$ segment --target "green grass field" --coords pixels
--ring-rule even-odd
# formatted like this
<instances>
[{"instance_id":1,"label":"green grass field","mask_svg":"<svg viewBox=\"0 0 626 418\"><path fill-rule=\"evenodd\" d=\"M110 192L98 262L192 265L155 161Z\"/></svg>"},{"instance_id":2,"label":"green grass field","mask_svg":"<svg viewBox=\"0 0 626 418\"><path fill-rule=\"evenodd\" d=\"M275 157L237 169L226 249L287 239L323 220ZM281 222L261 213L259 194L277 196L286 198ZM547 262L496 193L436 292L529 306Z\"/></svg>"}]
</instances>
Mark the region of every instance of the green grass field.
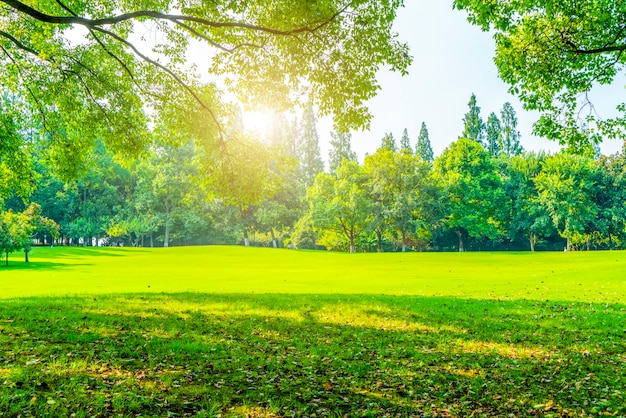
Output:
<instances>
[{"instance_id":1,"label":"green grass field","mask_svg":"<svg viewBox=\"0 0 626 418\"><path fill-rule=\"evenodd\" d=\"M626 252L522 253L466 253L348 254L231 247L189 247L163 249L35 248L27 265L14 253L8 267L0 267L0 416L215 416L228 417L459 416L626 416Z\"/></svg>"}]
</instances>

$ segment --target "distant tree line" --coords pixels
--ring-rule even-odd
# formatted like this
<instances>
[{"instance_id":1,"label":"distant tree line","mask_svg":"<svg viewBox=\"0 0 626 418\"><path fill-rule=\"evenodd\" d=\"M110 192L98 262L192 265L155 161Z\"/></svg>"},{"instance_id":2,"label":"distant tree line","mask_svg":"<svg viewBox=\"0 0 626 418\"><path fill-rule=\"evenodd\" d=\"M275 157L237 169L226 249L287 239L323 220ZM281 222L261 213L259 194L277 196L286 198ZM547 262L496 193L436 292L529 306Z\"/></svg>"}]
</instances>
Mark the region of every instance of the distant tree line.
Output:
<instances>
[{"instance_id":1,"label":"distant tree line","mask_svg":"<svg viewBox=\"0 0 626 418\"><path fill-rule=\"evenodd\" d=\"M423 122L414 147L406 128L397 143L392 133L385 134L377 151L360 163L352 149L350 133L333 132L328 171L324 171L314 113L309 107L298 121L290 122L281 113L275 116L265 142L237 143L230 151L232 157L217 164L194 140L174 139L164 133L136 162L123 161L98 145L79 179L65 183L56 176L36 146L40 138L32 138L33 147L30 162L35 170L30 193L5 194L0 219L0 249L6 254L32 244L156 246L222 244L234 244L346 251L405 251L544 250L624 248L626 244L626 157L623 152L610 156L599 156L596 148L565 150L553 155L541 152L523 152L514 109L507 102L498 116L492 112L485 124L472 94L461 137L435 158L426 126ZM241 121L233 121L234 129L240 129Z\"/></svg>"}]
</instances>

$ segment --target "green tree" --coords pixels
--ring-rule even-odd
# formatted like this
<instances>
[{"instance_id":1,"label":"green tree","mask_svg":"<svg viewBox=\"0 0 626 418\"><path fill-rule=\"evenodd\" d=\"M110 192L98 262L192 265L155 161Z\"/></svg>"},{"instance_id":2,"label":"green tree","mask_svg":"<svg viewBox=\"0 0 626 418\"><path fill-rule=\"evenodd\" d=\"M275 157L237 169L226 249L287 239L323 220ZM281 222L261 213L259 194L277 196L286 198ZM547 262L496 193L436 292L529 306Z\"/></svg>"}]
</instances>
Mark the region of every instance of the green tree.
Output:
<instances>
[{"instance_id":1,"label":"green tree","mask_svg":"<svg viewBox=\"0 0 626 418\"><path fill-rule=\"evenodd\" d=\"M318 173L324 171L324 165L321 156L319 145L319 138L316 125L316 120L313 108L309 105L305 110L299 128L297 144L297 149L299 160L299 168L300 178L302 183L306 189L312 185Z\"/></svg>"},{"instance_id":2,"label":"green tree","mask_svg":"<svg viewBox=\"0 0 626 418\"><path fill-rule=\"evenodd\" d=\"M148 132L174 113L190 114L191 109L201 109L206 117L194 122L220 139L213 144L219 151L219 143L227 142L222 94L205 95L193 70L185 63L192 44L201 44L201 55L208 58L208 73L224 80L223 86L248 106L269 104L283 108L295 104L305 93L323 115L331 115L342 129L367 126L370 116L364 104L377 92L376 70L382 65L405 74L411 59L406 45L399 41L391 26L402 1L379 2L370 0L349 2L325 1L312 4L308 1L240 2L199 2L195 0L122 2L80 0L72 2L33 2L5 1L1 13L3 24L0 40L3 54L1 84L26 103L37 116L47 136L46 148L60 171L69 176L87 167L82 159L96 142L102 139L114 153L137 154L155 137ZM83 28L85 35L76 40L77 28ZM147 26L152 33L144 37ZM142 42L146 37L154 41Z\"/></svg>"},{"instance_id":3,"label":"green tree","mask_svg":"<svg viewBox=\"0 0 626 418\"><path fill-rule=\"evenodd\" d=\"M540 200L549 213L555 227L561 236L567 240L566 248L570 250L573 240L580 242L588 242L590 235L596 230L595 221L599 209L594 197L597 181L598 167L595 161L589 157L562 152L546 159L543 163L542 170L535 178Z\"/></svg>"},{"instance_id":4,"label":"green tree","mask_svg":"<svg viewBox=\"0 0 626 418\"><path fill-rule=\"evenodd\" d=\"M329 171L331 174L335 174L337 169L342 163L343 159L347 159L349 161L357 161L357 154L351 149L351 141L352 137L350 133L332 132L331 135L331 139L330 143L331 147L329 151Z\"/></svg>"},{"instance_id":5,"label":"green tree","mask_svg":"<svg viewBox=\"0 0 626 418\"><path fill-rule=\"evenodd\" d=\"M356 162L345 160L344 159L335 176L321 172L316 178L314 184L307 192L307 199L310 205L311 216L314 226L325 234L340 236L346 239L348 248L351 253L356 251L356 243L366 230L369 213L370 200L367 195L365 185L365 178L362 167Z\"/></svg>"},{"instance_id":6,"label":"green tree","mask_svg":"<svg viewBox=\"0 0 626 418\"><path fill-rule=\"evenodd\" d=\"M434 162L434 156L429 137L428 129L427 128L425 122L422 122L421 128L416 146L416 150L415 154L422 158L425 161L432 163Z\"/></svg>"},{"instance_id":7,"label":"green tree","mask_svg":"<svg viewBox=\"0 0 626 418\"><path fill-rule=\"evenodd\" d=\"M432 219L428 216L430 212L429 163L416 156L403 152L396 152L380 149L374 154L367 157L364 166L367 177L368 193L372 202L370 208L370 228L374 230L377 236L378 251L382 251L382 238L384 233L388 231L397 236L403 252L406 251L408 239L415 234L418 229L426 230Z\"/></svg>"},{"instance_id":8,"label":"green tree","mask_svg":"<svg viewBox=\"0 0 626 418\"><path fill-rule=\"evenodd\" d=\"M500 151L508 155L516 156L521 154L523 152L523 148L520 143L520 138L521 136L517 128L518 121L517 120L516 113L512 105L508 102L505 102L501 111L501 131L499 147Z\"/></svg>"},{"instance_id":9,"label":"green tree","mask_svg":"<svg viewBox=\"0 0 626 418\"><path fill-rule=\"evenodd\" d=\"M469 109L463 118L464 128L463 132L460 138L464 138L472 140L480 144L483 144L485 133L485 125L480 114L480 108L477 104L476 96L472 93L468 105Z\"/></svg>"},{"instance_id":10,"label":"green tree","mask_svg":"<svg viewBox=\"0 0 626 418\"><path fill-rule=\"evenodd\" d=\"M386 133L383 137L379 149L393 151L393 152L397 151L397 147L395 139L392 133Z\"/></svg>"},{"instance_id":11,"label":"green tree","mask_svg":"<svg viewBox=\"0 0 626 418\"><path fill-rule=\"evenodd\" d=\"M400 142L400 151L407 153L412 154L413 150L412 149L408 132L409 131L405 128L402 135Z\"/></svg>"},{"instance_id":12,"label":"green tree","mask_svg":"<svg viewBox=\"0 0 626 418\"><path fill-rule=\"evenodd\" d=\"M504 155L500 158L504 173L503 185L508 202L507 209L507 234L512 241L519 238L527 240L531 252L535 252L535 247L541 238L552 235L555 231L549 213L539 199L535 178L541 172L542 163L547 157L542 153L525 153L520 155L511 157Z\"/></svg>"},{"instance_id":13,"label":"green tree","mask_svg":"<svg viewBox=\"0 0 626 418\"><path fill-rule=\"evenodd\" d=\"M461 138L446 149L434 162L434 173L436 180L443 188L443 194L445 198L445 212L443 223L457 234L459 242L459 251L465 251L465 237L479 238L483 237L494 239L500 235L502 228L502 211L504 200L504 194L497 168L493 160L480 144L472 140Z\"/></svg>"},{"instance_id":14,"label":"green tree","mask_svg":"<svg viewBox=\"0 0 626 418\"><path fill-rule=\"evenodd\" d=\"M469 21L492 33L496 42L496 55L495 60L501 78L510 85L510 92L518 96L526 108L544 113L535 127L536 132L548 138L568 143L577 148L590 141L599 142L602 134L613 136L623 133L626 122L623 104L618 107L622 114L614 119L598 120L588 99L588 94L595 85L611 83L624 67L626 63L626 44L624 40L624 23L626 19L626 10L622 2L611 0L584 0L573 2L535 0L511 2L502 0L492 1L487 4L480 0L454 0L454 7L469 12ZM584 124L590 132L583 132Z\"/></svg>"},{"instance_id":15,"label":"green tree","mask_svg":"<svg viewBox=\"0 0 626 418\"><path fill-rule=\"evenodd\" d=\"M486 146L487 150L491 156L496 156L502 151L501 147L502 139L502 127L500 121L495 113L492 112L489 116L487 121L485 130L486 134Z\"/></svg>"}]
</instances>

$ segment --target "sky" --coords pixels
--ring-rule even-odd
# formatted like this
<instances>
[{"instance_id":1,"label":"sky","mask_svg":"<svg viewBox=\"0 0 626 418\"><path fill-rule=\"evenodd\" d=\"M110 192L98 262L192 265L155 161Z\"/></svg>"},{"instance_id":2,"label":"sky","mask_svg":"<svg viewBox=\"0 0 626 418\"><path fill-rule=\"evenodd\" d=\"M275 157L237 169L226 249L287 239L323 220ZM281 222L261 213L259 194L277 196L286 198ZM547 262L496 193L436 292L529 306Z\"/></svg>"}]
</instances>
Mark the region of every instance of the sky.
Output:
<instances>
[{"instance_id":1,"label":"sky","mask_svg":"<svg viewBox=\"0 0 626 418\"><path fill-rule=\"evenodd\" d=\"M495 48L492 36L467 22L465 12L452 9L452 1L407 0L405 8L400 10L395 25L400 40L408 43L414 60L407 76L383 70L377 76L382 89L368 105L373 116L369 132L352 132L352 145L362 163L365 153L373 154L378 147L385 133L392 132L398 143L404 129L408 130L413 146L417 140L422 121L426 122L432 147L436 156L458 138L464 128L462 120L467 110L470 97L474 92L484 122L492 111L499 115L503 104L508 101L512 104L517 113L522 146L528 150L559 151L559 143L532 136L532 125L538 118L538 113L524 111L519 101L507 92L507 85L499 79L493 59ZM594 103L602 116L614 109L616 97L624 97L623 78L615 84L599 90ZM327 119L320 119L318 125L322 156L327 160L332 123ZM621 150L622 141L612 140L601 144L602 153L609 154ZM602 103L606 96L607 106Z\"/></svg>"}]
</instances>

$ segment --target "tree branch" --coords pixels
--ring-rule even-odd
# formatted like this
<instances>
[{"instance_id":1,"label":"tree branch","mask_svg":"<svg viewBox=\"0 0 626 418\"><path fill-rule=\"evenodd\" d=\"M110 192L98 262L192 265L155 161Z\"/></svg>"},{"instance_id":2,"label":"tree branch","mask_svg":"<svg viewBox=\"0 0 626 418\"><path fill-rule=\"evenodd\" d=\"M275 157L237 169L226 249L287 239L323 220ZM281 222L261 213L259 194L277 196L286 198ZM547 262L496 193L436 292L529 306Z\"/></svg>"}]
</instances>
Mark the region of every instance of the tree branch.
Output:
<instances>
[{"instance_id":1,"label":"tree branch","mask_svg":"<svg viewBox=\"0 0 626 418\"><path fill-rule=\"evenodd\" d=\"M274 29L262 26L238 22L218 22L194 16L168 14L149 10L142 10L110 17L97 19L89 19L78 16L58 16L45 14L17 0L0 0L0 2L4 3L12 8L33 18L42 22L61 25L65 24L70 25L77 24L90 28L94 28L102 26L114 25L129 20L136 20L142 18L150 18L158 20L165 20L173 22L182 21L197 23L204 26L215 28L237 28L268 33L274 35L289 36L300 33L309 32L315 32L328 24L348 8L349 4L327 19L321 21L314 27L306 26L290 30L282 30Z\"/></svg>"},{"instance_id":2,"label":"tree branch","mask_svg":"<svg viewBox=\"0 0 626 418\"><path fill-rule=\"evenodd\" d=\"M132 43L112 32L99 27L93 29L111 37L130 48L136 55L146 62L160 69L166 73L171 77L192 96L201 107L208 112L218 129L221 141L224 141L223 134L224 136L224 131L214 112L210 108L198 95L192 88L188 85L175 73L170 69L140 52Z\"/></svg>"}]
</instances>

